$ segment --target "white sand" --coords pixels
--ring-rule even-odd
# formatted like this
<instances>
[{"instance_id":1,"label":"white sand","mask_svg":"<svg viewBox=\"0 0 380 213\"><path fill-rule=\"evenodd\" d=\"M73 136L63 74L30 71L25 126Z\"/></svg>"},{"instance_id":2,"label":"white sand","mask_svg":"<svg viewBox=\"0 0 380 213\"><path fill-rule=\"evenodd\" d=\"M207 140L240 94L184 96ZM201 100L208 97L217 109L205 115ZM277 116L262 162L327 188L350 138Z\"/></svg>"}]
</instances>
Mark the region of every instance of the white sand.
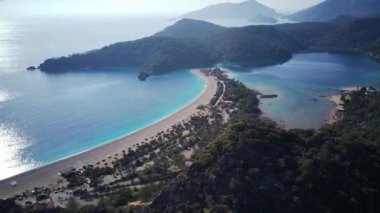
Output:
<instances>
[{"instance_id":1,"label":"white sand","mask_svg":"<svg viewBox=\"0 0 380 213\"><path fill-rule=\"evenodd\" d=\"M338 120L336 116L335 115L337 109L341 100L341 95L332 95L334 96L330 96L326 97L328 100L334 103L334 105L330 111L329 112L329 117L327 121L328 124L332 124L336 122Z\"/></svg>"},{"instance_id":2,"label":"white sand","mask_svg":"<svg viewBox=\"0 0 380 213\"><path fill-rule=\"evenodd\" d=\"M95 166L96 166L96 163L116 154L121 154L122 150L126 150L147 138L154 137L158 132L167 130L172 126L188 118L197 112L196 108L200 105L207 105L216 93L217 87L216 80L212 77L207 77L198 70L192 70L193 73L203 78L206 82L206 88L198 98L190 104L172 115L152 125L132 134L119 139L102 146L51 164L15 176L4 180L0 181L0 198L4 198L19 194L28 189L31 190L35 187L48 187L49 184L56 183L60 178L57 173L57 172L71 167L80 168L87 162ZM12 187L10 183L14 180L17 181L17 186Z\"/></svg>"}]
</instances>

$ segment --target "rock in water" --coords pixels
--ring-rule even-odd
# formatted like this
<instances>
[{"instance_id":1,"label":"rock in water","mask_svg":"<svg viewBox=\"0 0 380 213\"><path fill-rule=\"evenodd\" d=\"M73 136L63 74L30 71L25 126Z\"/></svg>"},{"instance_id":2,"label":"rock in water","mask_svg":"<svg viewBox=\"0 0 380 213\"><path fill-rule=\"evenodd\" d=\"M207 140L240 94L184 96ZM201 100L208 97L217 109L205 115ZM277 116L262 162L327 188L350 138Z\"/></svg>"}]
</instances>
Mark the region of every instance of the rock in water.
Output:
<instances>
[{"instance_id":1,"label":"rock in water","mask_svg":"<svg viewBox=\"0 0 380 213\"><path fill-rule=\"evenodd\" d=\"M138 78L140 81L145 81L149 76L150 75L144 72L140 72Z\"/></svg>"},{"instance_id":2,"label":"rock in water","mask_svg":"<svg viewBox=\"0 0 380 213\"><path fill-rule=\"evenodd\" d=\"M33 71L37 69L35 66L31 66L27 68L27 71Z\"/></svg>"}]
</instances>

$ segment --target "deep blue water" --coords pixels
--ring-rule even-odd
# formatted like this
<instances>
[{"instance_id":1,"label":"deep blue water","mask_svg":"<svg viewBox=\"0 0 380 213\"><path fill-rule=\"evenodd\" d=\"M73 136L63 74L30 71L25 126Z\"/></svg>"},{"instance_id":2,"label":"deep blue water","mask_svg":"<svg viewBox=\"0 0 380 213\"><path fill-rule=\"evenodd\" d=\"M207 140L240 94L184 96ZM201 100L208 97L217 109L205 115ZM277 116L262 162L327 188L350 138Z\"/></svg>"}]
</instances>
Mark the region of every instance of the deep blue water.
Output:
<instances>
[{"instance_id":1,"label":"deep blue water","mask_svg":"<svg viewBox=\"0 0 380 213\"><path fill-rule=\"evenodd\" d=\"M223 66L231 70L230 75L246 84L249 87L257 90L265 94L277 94L280 96L275 99L262 99L260 106L265 116L275 120L287 128L317 128L321 126L328 117L328 113L333 104L321 96L336 94L339 89L343 87L358 86L379 86L380 82L380 65L372 60L368 57L363 55L339 53L300 53L295 55L290 61L280 65L264 67L254 67L244 66L237 64L224 64ZM310 101L313 98L317 98L318 102Z\"/></svg>"}]
</instances>

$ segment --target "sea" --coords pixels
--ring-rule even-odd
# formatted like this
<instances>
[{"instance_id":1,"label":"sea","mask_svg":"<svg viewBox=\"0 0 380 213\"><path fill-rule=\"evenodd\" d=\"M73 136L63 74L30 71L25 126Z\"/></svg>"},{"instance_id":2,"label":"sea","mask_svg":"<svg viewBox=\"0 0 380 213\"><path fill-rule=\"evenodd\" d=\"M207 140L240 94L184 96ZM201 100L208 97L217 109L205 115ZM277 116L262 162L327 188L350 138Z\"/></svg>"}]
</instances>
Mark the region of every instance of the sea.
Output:
<instances>
[{"instance_id":1,"label":"sea","mask_svg":"<svg viewBox=\"0 0 380 213\"><path fill-rule=\"evenodd\" d=\"M25 71L28 66L37 65L45 59L93 50L115 42L132 40L152 35L173 23L166 17L126 17L122 16L92 17L16 17L0 19L0 179L4 179L31 169L45 165L67 157L101 145L150 125L176 112L196 99L204 89L205 83L202 79L194 75L188 69L149 78L145 83L138 80L139 68L129 68L107 69L90 72L59 74L47 74L37 71Z\"/></svg>"},{"instance_id":2,"label":"sea","mask_svg":"<svg viewBox=\"0 0 380 213\"><path fill-rule=\"evenodd\" d=\"M250 88L267 95L277 95L277 98L261 99L260 106L264 116L276 121L280 126L289 129L299 128L302 129L316 129L326 124L329 117L329 112L333 107L333 103L327 100L327 96L339 94L342 89L349 87L366 87L373 86L380 89L380 64L374 61L366 55L340 52L305 52L294 54L290 60L282 64L260 67L244 64L223 63L218 65L230 71L229 76L240 81Z\"/></svg>"},{"instance_id":3,"label":"sea","mask_svg":"<svg viewBox=\"0 0 380 213\"><path fill-rule=\"evenodd\" d=\"M187 70L151 77L143 83L137 79L139 68L121 68L97 70L96 72L83 72L59 74L47 74L37 71L26 71L27 66L35 66L47 59L97 49L115 42L133 40L152 35L175 22L171 16L53 16L15 17L1 17L0 22L0 179L4 179L31 169L45 165L104 144L148 126L172 114L190 103L200 95L205 86L205 82ZM253 67L241 64L223 63L217 65L230 70L229 75L241 81L251 88L266 94L277 94L279 98L262 100L260 107L265 115L288 128L317 128L322 125L332 104L320 96L332 94L344 86L371 85L380 82L380 66L365 56L340 53L297 53L290 61L279 65L263 67ZM217 23L229 26L243 26L251 23L238 23L227 21ZM309 101L314 97L318 101Z\"/></svg>"}]
</instances>

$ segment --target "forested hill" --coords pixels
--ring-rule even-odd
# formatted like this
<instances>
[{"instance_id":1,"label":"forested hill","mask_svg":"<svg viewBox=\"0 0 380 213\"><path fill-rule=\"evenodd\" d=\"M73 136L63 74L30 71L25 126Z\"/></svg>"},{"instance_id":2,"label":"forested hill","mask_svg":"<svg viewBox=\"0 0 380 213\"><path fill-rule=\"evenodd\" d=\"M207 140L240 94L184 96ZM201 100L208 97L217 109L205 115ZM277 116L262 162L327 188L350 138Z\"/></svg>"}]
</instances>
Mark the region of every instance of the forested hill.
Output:
<instances>
[{"instance_id":1,"label":"forested hill","mask_svg":"<svg viewBox=\"0 0 380 213\"><path fill-rule=\"evenodd\" d=\"M278 128L273 124L245 116L230 121L228 127L216 140L209 143L208 147L196 155L193 164L165 189L160 194L153 202L150 210L154 212L270 212L287 213L308 212L312 213L331 212L380 212L380 93L371 93L364 90L352 94L352 101L346 100L346 111L344 119L332 126L325 127L318 131L297 130L287 131Z\"/></svg>"},{"instance_id":2,"label":"forested hill","mask_svg":"<svg viewBox=\"0 0 380 213\"><path fill-rule=\"evenodd\" d=\"M318 41L318 45L322 47L333 47L343 49L362 50L366 50L371 51L380 49L380 17L374 17L372 18L368 18L356 20L349 24L344 25L344 26L334 30L331 32L321 37Z\"/></svg>"},{"instance_id":3,"label":"forested hill","mask_svg":"<svg viewBox=\"0 0 380 213\"><path fill-rule=\"evenodd\" d=\"M117 67L136 66L141 68L140 79L144 79L150 75L186 68L193 68L209 66L217 62L226 61L238 62L269 61L273 63L281 63L291 58L292 54L297 51L311 49L319 49L329 50L333 49L346 50L352 50L366 53L370 52L376 58L380 49L380 33L377 26L380 26L380 18L366 18L343 23L338 22L286 24L267 26L254 26L227 28L205 22L186 19L178 22L153 36L133 41L116 43L93 51L64 57L48 59L39 66L40 70L50 73L84 70L92 70L110 67Z\"/></svg>"},{"instance_id":4,"label":"forested hill","mask_svg":"<svg viewBox=\"0 0 380 213\"><path fill-rule=\"evenodd\" d=\"M182 19L173 25L166 28L162 31L158 32L154 36L163 37L186 38L208 38L221 33L227 30L228 28L213 24L205 21L188 19Z\"/></svg>"},{"instance_id":5,"label":"forested hill","mask_svg":"<svg viewBox=\"0 0 380 213\"><path fill-rule=\"evenodd\" d=\"M144 78L144 75L157 74L167 71L183 68L187 68L199 66L205 66L216 61L216 59L212 54L211 49L204 43L190 39L181 39L165 37L149 37L140 40L116 43L96 50L81 54L76 54L66 57L48 59L39 66L40 70L50 73L55 73L73 71L93 70L110 67L141 67L143 71L141 77Z\"/></svg>"},{"instance_id":6,"label":"forested hill","mask_svg":"<svg viewBox=\"0 0 380 213\"><path fill-rule=\"evenodd\" d=\"M341 15L357 17L368 17L378 15L380 15L380 0L325 0L319 4L310 8L297 12L289 16L289 18L300 22L307 21L328 21L336 18Z\"/></svg>"}]
</instances>

